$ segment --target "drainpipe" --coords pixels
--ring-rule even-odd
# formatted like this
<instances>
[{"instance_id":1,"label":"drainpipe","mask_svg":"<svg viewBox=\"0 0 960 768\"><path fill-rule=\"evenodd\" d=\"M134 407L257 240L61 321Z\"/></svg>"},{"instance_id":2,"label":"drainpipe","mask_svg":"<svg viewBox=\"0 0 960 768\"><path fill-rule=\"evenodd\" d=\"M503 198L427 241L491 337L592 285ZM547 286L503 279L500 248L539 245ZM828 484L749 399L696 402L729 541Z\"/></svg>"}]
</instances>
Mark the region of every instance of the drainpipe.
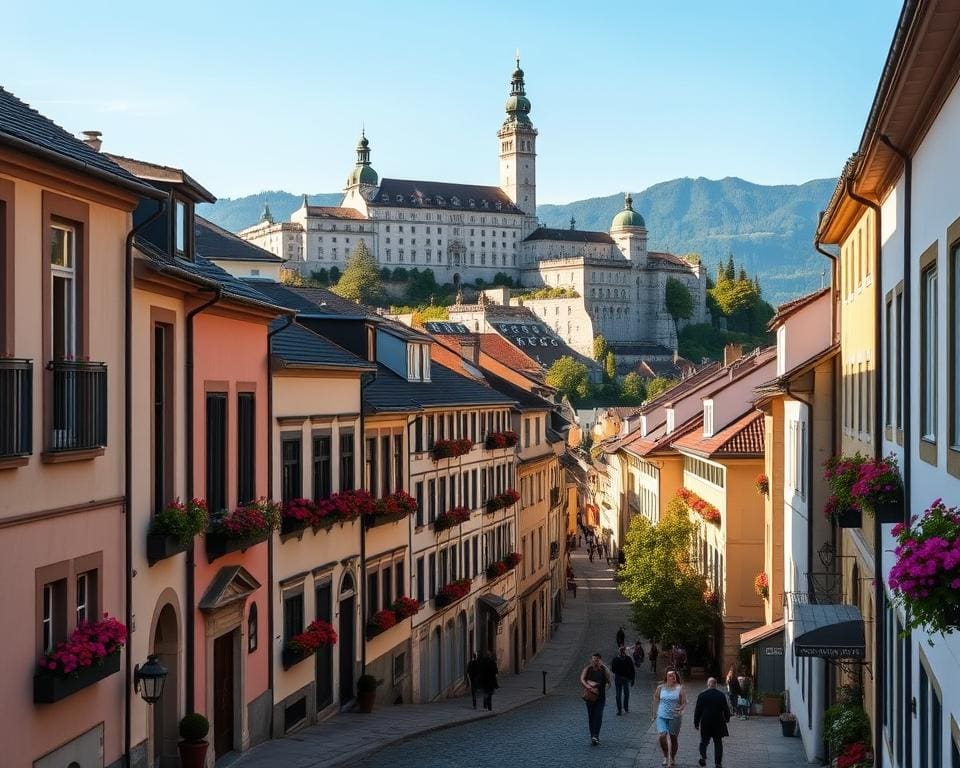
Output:
<instances>
[{"instance_id":1,"label":"drainpipe","mask_svg":"<svg viewBox=\"0 0 960 768\"><path fill-rule=\"evenodd\" d=\"M214 296L204 303L196 307L186 314L185 416L186 420L185 441L186 467L186 498L191 500L194 496L194 329L193 323L195 316L222 300L224 287L217 285L214 289ZM195 618L196 604L194 572L195 568L195 545L187 549L186 568L186 685L186 709L189 714L195 709Z\"/></svg>"},{"instance_id":2,"label":"drainpipe","mask_svg":"<svg viewBox=\"0 0 960 768\"><path fill-rule=\"evenodd\" d=\"M854 179L850 176L846 183L846 191L850 198L873 211L876 217L875 226L874 322L875 366L874 393L875 401L874 414L874 458L878 460L882 457L883 397L882 366L882 312L883 308L881 210L879 205L853 192ZM876 620L874 624L874 721L874 755L880 755L882 744L880 723L885 704L884 699L883 659L885 654L885 630L880 608L883 604L882 563L882 529L878 516L873 516L873 546L874 568L873 590Z\"/></svg>"},{"instance_id":3,"label":"drainpipe","mask_svg":"<svg viewBox=\"0 0 960 768\"><path fill-rule=\"evenodd\" d=\"M274 477L273 456L274 451L273 432L273 379L270 368L270 348L272 337L287 328L294 322L296 314L289 314L283 324L267 333L267 449L268 453L267 470L267 498L273 498L274 494L273 481ZM272 534L268 540L268 604L267 608L268 634L271 652L268 662L268 686L272 696L274 690L275 672L272 654L272 646L274 635L274 575L275 561L274 538ZM271 720L271 733L274 726Z\"/></svg>"},{"instance_id":4,"label":"drainpipe","mask_svg":"<svg viewBox=\"0 0 960 768\"><path fill-rule=\"evenodd\" d=\"M125 622L128 628L133 627L133 560L132 556L133 538L132 488L133 482L132 455L133 408L132 403L133 390L132 379L132 335L133 241L137 233L156 221L165 213L168 198L158 200L158 209L149 217L131 229L126 235L125 242L124 359L124 490L125 582ZM127 767L131 765L131 739L133 642L127 642L125 649L124 742L124 753Z\"/></svg>"},{"instance_id":5,"label":"drainpipe","mask_svg":"<svg viewBox=\"0 0 960 768\"><path fill-rule=\"evenodd\" d=\"M903 348L903 364L906 369L901 377L903 391L897 393L902 402L903 432L903 479L905 491L904 524L910 525L910 506L909 491L911 485L912 463L912 380L910 374L912 362L911 336L912 324L911 228L912 224L912 159L905 151L894 145L886 135L879 134L880 141L901 158L904 164L903 270L903 311L901 320L903 327L901 333ZM908 642L905 654L906 659L904 697L901 703L905 711L911 711L912 680L912 644ZM905 730L905 765L912 765L912 718L907 718Z\"/></svg>"}]
</instances>

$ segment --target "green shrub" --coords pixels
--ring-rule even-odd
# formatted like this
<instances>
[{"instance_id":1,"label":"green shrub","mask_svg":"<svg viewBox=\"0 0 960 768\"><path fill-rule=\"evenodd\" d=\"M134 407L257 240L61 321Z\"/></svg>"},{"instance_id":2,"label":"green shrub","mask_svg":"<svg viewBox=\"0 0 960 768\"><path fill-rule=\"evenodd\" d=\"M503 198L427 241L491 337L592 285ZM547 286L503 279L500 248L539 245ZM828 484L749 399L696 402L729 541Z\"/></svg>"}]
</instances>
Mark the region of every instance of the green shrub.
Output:
<instances>
[{"instance_id":1,"label":"green shrub","mask_svg":"<svg viewBox=\"0 0 960 768\"><path fill-rule=\"evenodd\" d=\"M826 710L824 714L824 737L832 754L838 755L847 745L858 742L869 742L871 736L869 719L864 709L858 704L843 703L834 705Z\"/></svg>"},{"instance_id":2,"label":"green shrub","mask_svg":"<svg viewBox=\"0 0 960 768\"><path fill-rule=\"evenodd\" d=\"M182 739L193 742L202 741L207 735L209 731L209 722L206 717L198 713L191 713L184 716L179 723L179 732Z\"/></svg>"},{"instance_id":3,"label":"green shrub","mask_svg":"<svg viewBox=\"0 0 960 768\"><path fill-rule=\"evenodd\" d=\"M155 515L151 522L150 532L156 534L175 537L180 543L188 543L197 535L206 530L208 523L208 513L205 503L199 499L193 499L186 503L182 503L177 500L168 504L165 508Z\"/></svg>"},{"instance_id":4,"label":"green shrub","mask_svg":"<svg viewBox=\"0 0 960 768\"><path fill-rule=\"evenodd\" d=\"M371 693L375 692L380 682L373 676L368 674L364 674L359 677L357 681L357 693L360 694Z\"/></svg>"}]
</instances>

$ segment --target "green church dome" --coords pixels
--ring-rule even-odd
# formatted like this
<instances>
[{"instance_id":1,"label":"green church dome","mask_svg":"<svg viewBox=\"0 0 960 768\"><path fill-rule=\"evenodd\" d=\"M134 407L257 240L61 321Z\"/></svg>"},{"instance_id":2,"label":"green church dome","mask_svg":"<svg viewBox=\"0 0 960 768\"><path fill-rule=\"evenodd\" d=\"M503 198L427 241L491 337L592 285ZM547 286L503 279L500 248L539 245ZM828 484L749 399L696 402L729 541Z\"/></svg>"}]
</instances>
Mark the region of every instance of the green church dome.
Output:
<instances>
[{"instance_id":1,"label":"green church dome","mask_svg":"<svg viewBox=\"0 0 960 768\"><path fill-rule=\"evenodd\" d=\"M632 208L632 196L628 193L625 197L624 209L615 216L612 222L611 229L638 228L645 228L645 222L642 216Z\"/></svg>"},{"instance_id":2,"label":"green church dome","mask_svg":"<svg viewBox=\"0 0 960 768\"><path fill-rule=\"evenodd\" d=\"M377 172L369 165L357 165L351 172L348 178L348 186L359 184L368 185L377 185L379 181Z\"/></svg>"}]
</instances>

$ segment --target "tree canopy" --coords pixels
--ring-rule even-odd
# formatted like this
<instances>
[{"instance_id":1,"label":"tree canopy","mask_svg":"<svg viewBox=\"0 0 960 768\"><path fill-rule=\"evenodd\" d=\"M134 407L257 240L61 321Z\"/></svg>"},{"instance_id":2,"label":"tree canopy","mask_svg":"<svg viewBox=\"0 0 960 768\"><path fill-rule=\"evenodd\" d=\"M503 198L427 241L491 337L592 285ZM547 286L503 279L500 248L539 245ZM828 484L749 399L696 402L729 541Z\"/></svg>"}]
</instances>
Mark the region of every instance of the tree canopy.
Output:
<instances>
[{"instance_id":1,"label":"tree canopy","mask_svg":"<svg viewBox=\"0 0 960 768\"><path fill-rule=\"evenodd\" d=\"M613 382L616 380L617 368L616 359L614 354L612 351L608 351L605 357L604 364L604 373L608 381Z\"/></svg>"},{"instance_id":2,"label":"tree canopy","mask_svg":"<svg viewBox=\"0 0 960 768\"><path fill-rule=\"evenodd\" d=\"M683 319L689 319L693 316L694 302L691 292L683 282L672 277L667 280L665 288L665 307L676 325Z\"/></svg>"},{"instance_id":3,"label":"tree canopy","mask_svg":"<svg viewBox=\"0 0 960 768\"><path fill-rule=\"evenodd\" d=\"M652 399L666 391L675 385L678 381L665 377L657 376L650 380L646 388L646 393L647 399Z\"/></svg>"},{"instance_id":4,"label":"tree canopy","mask_svg":"<svg viewBox=\"0 0 960 768\"><path fill-rule=\"evenodd\" d=\"M601 364L605 362L606 357L609 350L605 338L601 335L596 335L593 340L593 359Z\"/></svg>"},{"instance_id":5,"label":"tree canopy","mask_svg":"<svg viewBox=\"0 0 960 768\"><path fill-rule=\"evenodd\" d=\"M338 295L346 299L364 304L376 304L382 299L383 293L380 271L375 260L362 239L353 250L348 259L343 274L331 290Z\"/></svg>"},{"instance_id":6,"label":"tree canopy","mask_svg":"<svg viewBox=\"0 0 960 768\"><path fill-rule=\"evenodd\" d=\"M704 601L708 585L690 562L690 545L696 529L678 498L669 503L658 525L654 525L642 515L634 515L627 533L624 549L625 563L619 570L619 590L632 604L632 621L638 632L661 643L677 643L696 646L709 634L716 619L716 612Z\"/></svg>"},{"instance_id":7,"label":"tree canopy","mask_svg":"<svg viewBox=\"0 0 960 768\"><path fill-rule=\"evenodd\" d=\"M640 374L634 371L627 374L623 379L621 386L621 404L626 405L640 405L647 398L647 391L645 383Z\"/></svg>"},{"instance_id":8,"label":"tree canopy","mask_svg":"<svg viewBox=\"0 0 960 768\"><path fill-rule=\"evenodd\" d=\"M571 400L584 399L590 395L589 373L586 365L575 360L571 357L565 356L556 360L546 372L546 383Z\"/></svg>"}]
</instances>

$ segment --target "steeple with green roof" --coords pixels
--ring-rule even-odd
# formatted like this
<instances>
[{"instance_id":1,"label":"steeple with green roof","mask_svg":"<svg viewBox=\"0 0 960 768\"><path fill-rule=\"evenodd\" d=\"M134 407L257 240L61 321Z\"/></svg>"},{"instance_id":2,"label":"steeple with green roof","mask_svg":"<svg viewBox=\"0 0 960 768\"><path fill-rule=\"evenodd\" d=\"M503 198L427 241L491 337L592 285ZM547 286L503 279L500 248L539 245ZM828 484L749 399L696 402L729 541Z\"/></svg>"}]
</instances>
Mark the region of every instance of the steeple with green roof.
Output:
<instances>
[{"instance_id":1,"label":"steeple with green roof","mask_svg":"<svg viewBox=\"0 0 960 768\"><path fill-rule=\"evenodd\" d=\"M379 177L375 170L371 167L370 158L371 151L370 150L369 142L365 135L365 131L362 131L361 138L356 148L357 156L357 161L355 166L348 178L347 183L347 187L362 185L376 186L379 182Z\"/></svg>"},{"instance_id":2,"label":"steeple with green roof","mask_svg":"<svg viewBox=\"0 0 960 768\"><path fill-rule=\"evenodd\" d=\"M645 229L645 222L642 216L632 208L633 199L630 193L626 193L624 203L624 209L615 216L611 225L611 230L625 229L630 228L641 228Z\"/></svg>"}]
</instances>

